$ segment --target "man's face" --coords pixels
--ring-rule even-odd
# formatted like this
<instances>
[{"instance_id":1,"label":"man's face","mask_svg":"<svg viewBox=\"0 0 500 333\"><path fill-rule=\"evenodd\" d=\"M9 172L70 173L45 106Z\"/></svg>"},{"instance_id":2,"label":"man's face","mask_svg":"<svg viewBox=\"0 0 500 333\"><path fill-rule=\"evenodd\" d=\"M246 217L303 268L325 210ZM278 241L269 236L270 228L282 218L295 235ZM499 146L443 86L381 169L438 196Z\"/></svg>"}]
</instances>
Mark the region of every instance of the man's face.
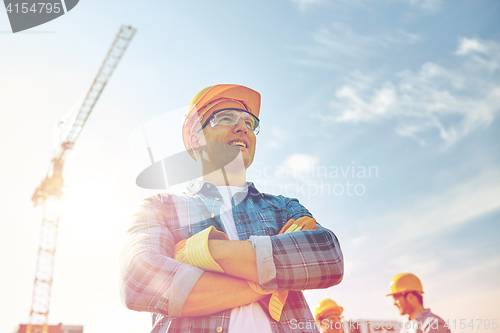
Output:
<instances>
[{"instance_id":1,"label":"man's face","mask_svg":"<svg viewBox=\"0 0 500 333\"><path fill-rule=\"evenodd\" d=\"M393 295L394 305L398 307L400 314L400 315L404 315L409 314L413 311L413 308L407 299L408 294L397 294Z\"/></svg>"},{"instance_id":2,"label":"man's face","mask_svg":"<svg viewBox=\"0 0 500 333\"><path fill-rule=\"evenodd\" d=\"M244 120L240 118L237 124L232 126L222 125L217 125L213 127L209 125L204 128L198 135L198 144L203 145L209 142L225 142L229 145L235 146L239 148L242 155L245 168L246 170L252 163L254 158L256 145L256 136L253 131L246 126Z\"/></svg>"}]
</instances>

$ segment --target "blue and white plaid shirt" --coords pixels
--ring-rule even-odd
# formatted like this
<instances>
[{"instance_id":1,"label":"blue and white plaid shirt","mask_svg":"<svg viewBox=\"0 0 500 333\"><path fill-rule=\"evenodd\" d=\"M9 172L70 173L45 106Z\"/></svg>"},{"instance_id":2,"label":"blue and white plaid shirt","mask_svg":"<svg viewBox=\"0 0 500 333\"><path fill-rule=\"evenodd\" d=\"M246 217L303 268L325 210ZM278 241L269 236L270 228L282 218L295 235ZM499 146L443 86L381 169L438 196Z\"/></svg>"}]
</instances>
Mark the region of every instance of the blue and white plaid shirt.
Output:
<instances>
[{"instance_id":1,"label":"blue and white plaid shirt","mask_svg":"<svg viewBox=\"0 0 500 333\"><path fill-rule=\"evenodd\" d=\"M400 333L450 333L450 329L446 324L444 320L431 312L430 309L425 309L417 315L415 319L405 323Z\"/></svg>"},{"instance_id":2,"label":"blue and white plaid shirt","mask_svg":"<svg viewBox=\"0 0 500 333\"><path fill-rule=\"evenodd\" d=\"M126 306L131 310L153 312L153 333L228 332L231 309L201 317L181 317L182 309L190 291L203 273L201 269L173 260L175 243L191 236L212 225L225 232L220 217L221 197L216 186L211 183L196 180L189 183L183 195L159 194L145 199L132 219L132 225L128 232L129 242L125 250L122 277L122 298ZM298 332L318 332L314 319L301 290L327 288L341 282L343 275L343 256L336 236L329 230L317 224L317 230L278 234L288 219L312 215L296 199L260 193L251 182L246 184L246 191L234 195L232 209L235 224L240 240L251 240L256 251L259 282L266 290L291 290L282 313L280 323L270 319L273 333Z\"/></svg>"}]
</instances>

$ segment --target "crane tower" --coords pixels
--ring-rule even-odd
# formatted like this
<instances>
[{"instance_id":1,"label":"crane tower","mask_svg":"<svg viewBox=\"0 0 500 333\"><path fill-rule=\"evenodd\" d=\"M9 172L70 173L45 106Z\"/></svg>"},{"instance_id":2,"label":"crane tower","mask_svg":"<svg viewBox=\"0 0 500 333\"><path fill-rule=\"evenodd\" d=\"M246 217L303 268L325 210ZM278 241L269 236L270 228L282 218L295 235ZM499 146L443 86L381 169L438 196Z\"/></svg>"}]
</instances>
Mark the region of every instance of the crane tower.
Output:
<instances>
[{"instance_id":1,"label":"crane tower","mask_svg":"<svg viewBox=\"0 0 500 333\"><path fill-rule=\"evenodd\" d=\"M61 136L50 164L47 174L32 196L32 200L35 206L41 205L43 209L43 216L34 285L30 316L30 320L26 329L26 333L48 333L48 320L55 254L61 202L63 182L62 174L66 150L72 149L95 104L136 31L132 26L121 26L120 30L115 39L92 85L78 111L74 113L72 117L60 123Z\"/></svg>"}]
</instances>

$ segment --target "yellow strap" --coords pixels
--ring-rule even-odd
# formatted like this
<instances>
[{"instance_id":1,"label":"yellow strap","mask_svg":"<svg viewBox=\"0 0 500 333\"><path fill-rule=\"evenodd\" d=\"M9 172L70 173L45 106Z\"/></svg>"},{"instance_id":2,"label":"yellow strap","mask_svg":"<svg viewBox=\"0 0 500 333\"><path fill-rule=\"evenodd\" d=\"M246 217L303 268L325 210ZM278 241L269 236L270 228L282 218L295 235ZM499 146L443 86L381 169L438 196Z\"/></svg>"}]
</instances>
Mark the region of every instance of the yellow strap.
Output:
<instances>
[{"instance_id":1,"label":"yellow strap","mask_svg":"<svg viewBox=\"0 0 500 333\"><path fill-rule=\"evenodd\" d=\"M303 227L296 224L292 224L285 232L286 233L297 231L300 231L302 228Z\"/></svg>"},{"instance_id":2,"label":"yellow strap","mask_svg":"<svg viewBox=\"0 0 500 333\"><path fill-rule=\"evenodd\" d=\"M256 283L251 281L247 281L250 287L257 293L263 295L272 294L270 299L268 305L269 312L272 318L278 322L280 321L280 317L285 303L288 295L288 291L278 292L271 290L264 290L260 285Z\"/></svg>"},{"instance_id":3,"label":"yellow strap","mask_svg":"<svg viewBox=\"0 0 500 333\"><path fill-rule=\"evenodd\" d=\"M190 237L186 242L186 249L184 252L188 263L191 265L205 270L218 272L220 273L224 273L224 271L217 263L213 258L210 253L208 246L208 241L211 231L216 228L214 226L210 226L210 227Z\"/></svg>"},{"instance_id":4,"label":"yellow strap","mask_svg":"<svg viewBox=\"0 0 500 333\"><path fill-rule=\"evenodd\" d=\"M176 250L174 258L176 260L183 263L188 263L187 259L185 255L185 249L186 251L185 243L185 241L180 249ZM177 248L177 245L176 246Z\"/></svg>"},{"instance_id":5,"label":"yellow strap","mask_svg":"<svg viewBox=\"0 0 500 333\"><path fill-rule=\"evenodd\" d=\"M269 311L272 318L278 322L280 321L281 314L286 301L288 295L288 291L285 291L281 292L274 292L271 296L269 303Z\"/></svg>"},{"instance_id":6,"label":"yellow strap","mask_svg":"<svg viewBox=\"0 0 500 333\"><path fill-rule=\"evenodd\" d=\"M289 229L291 225L295 223L295 220L292 218L291 220L290 218L282 228L278 234L282 234L286 232L286 230L288 230Z\"/></svg>"}]
</instances>

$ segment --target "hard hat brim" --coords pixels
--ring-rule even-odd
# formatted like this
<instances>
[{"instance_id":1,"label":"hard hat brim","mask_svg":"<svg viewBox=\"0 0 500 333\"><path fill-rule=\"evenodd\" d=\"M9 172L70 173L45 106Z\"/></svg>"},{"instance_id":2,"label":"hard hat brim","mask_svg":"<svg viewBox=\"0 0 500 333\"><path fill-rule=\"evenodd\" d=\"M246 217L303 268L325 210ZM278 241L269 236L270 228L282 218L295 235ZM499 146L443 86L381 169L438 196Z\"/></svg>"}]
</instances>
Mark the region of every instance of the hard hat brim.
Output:
<instances>
[{"instance_id":1,"label":"hard hat brim","mask_svg":"<svg viewBox=\"0 0 500 333\"><path fill-rule=\"evenodd\" d=\"M400 292L387 294L386 297L391 296L398 294L413 292L416 292L420 294L424 294L424 292L423 291L413 290L405 290L407 291L402 291Z\"/></svg>"}]
</instances>

